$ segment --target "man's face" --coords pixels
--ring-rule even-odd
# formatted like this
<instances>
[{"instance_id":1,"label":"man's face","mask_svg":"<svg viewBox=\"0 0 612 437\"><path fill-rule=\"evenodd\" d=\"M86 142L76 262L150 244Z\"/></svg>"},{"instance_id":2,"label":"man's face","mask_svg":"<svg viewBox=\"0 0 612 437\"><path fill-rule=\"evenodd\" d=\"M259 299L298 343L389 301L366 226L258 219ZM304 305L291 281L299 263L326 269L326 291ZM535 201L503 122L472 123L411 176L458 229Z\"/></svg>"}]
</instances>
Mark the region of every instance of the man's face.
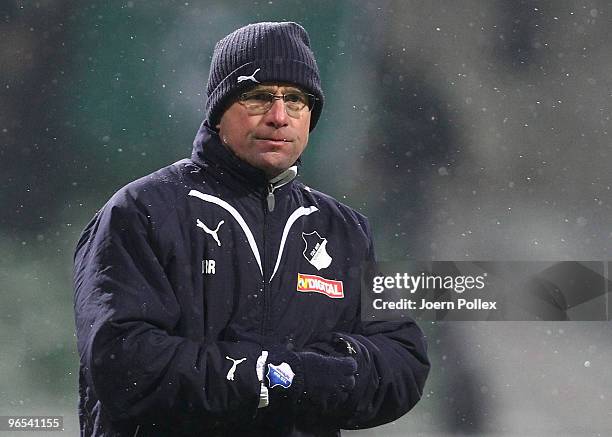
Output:
<instances>
[{"instance_id":1,"label":"man's face","mask_svg":"<svg viewBox=\"0 0 612 437\"><path fill-rule=\"evenodd\" d=\"M276 99L269 110L262 114L252 115L253 111L249 109L239 101L234 102L224 113L217 127L223 144L242 160L264 171L269 178L276 176L294 164L306 147L308 139L311 114L307 107L297 114L289 115L282 99ZM259 91L280 95L302 92L294 86L278 84L261 84L248 92Z\"/></svg>"}]
</instances>

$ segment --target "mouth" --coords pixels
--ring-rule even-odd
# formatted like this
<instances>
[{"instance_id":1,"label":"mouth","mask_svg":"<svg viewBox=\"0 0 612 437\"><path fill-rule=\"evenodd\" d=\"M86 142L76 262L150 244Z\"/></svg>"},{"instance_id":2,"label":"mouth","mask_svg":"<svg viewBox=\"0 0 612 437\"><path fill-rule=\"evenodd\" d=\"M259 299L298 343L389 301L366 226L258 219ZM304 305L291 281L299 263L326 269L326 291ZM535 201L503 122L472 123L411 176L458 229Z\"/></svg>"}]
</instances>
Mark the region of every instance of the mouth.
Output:
<instances>
[{"instance_id":1,"label":"mouth","mask_svg":"<svg viewBox=\"0 0 612 437\"><path fill-rule=\"evenodd\" d=\"M292 141L291 139L285 138L279 137L281 138L269 137L256 137L255 140L259 142L267 143L267 144L279 147L281 147L291 143Z\"/></svg>"},{"instance_id":2,"label":"mouth","mask_svg":"<svg viewBox=\"0 0 612 437\"><path fill-rule=\"evenodd\" d=\"M292 140L285 137L256 137L256 140L266 141L279 142L291 142Z\"/></svg>"}]
</instances>

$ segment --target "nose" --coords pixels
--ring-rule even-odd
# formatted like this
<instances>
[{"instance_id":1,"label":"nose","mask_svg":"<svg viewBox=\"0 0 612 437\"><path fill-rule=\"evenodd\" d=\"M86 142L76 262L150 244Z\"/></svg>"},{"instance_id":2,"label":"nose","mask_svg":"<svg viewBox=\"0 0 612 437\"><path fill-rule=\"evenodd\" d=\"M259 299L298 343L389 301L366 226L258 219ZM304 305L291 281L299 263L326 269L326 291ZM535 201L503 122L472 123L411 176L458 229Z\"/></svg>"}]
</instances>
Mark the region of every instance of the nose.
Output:
<instances>
[{"instance_id":1,"label":"nose","mask_svg":"<svg viewBox=\"0 0 612 437\"><path fill-rule=\"evenodd\" d=\"M275 99L273 104L269 111L265 114L266 120L266 124L275 128L283 127L288 125L288 115L286 111L285 105L282 99Z\"/></svg>"}]
</instances>

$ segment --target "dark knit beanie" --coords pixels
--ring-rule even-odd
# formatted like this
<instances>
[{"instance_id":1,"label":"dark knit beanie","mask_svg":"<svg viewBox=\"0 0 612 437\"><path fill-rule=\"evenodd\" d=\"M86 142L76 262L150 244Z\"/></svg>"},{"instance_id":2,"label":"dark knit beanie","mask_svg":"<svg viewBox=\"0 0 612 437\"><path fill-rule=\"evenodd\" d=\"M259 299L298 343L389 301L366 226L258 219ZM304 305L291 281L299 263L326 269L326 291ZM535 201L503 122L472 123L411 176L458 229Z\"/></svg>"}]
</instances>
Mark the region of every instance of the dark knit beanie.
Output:
<instances>
[{"instance_id":1,"label":"dark knit beanie","mask_svg":"<svg viewBox=\"0 0 612 437\"><path fill-rule=\"evenodd\" d=\"M259 83L274 82L295 84L318 98L311 112L310 130L313 130L319 118L324 101L317 64L310 46L309 36L303 27L293 22L263 22L248 25L238 29L225 37L216 44L211 63L207 89L206 118L210 127L215 128L228 104L241 93Z\"/></svg>"}]
</instances>

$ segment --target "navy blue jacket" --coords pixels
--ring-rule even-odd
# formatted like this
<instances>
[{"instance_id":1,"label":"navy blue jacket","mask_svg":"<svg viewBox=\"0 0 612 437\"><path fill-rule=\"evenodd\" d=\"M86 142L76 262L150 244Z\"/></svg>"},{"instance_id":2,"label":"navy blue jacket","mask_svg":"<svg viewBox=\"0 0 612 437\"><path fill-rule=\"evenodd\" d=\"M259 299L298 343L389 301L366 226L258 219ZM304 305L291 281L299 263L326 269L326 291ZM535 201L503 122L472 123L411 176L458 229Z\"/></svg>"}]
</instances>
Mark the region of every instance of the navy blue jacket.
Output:
<instances>
[{"instance_id":1,"label":"navy blue jacket","mask_svg":"<svg viewBox=\"0 0 612 437\"><path fill-rule=\"evenodd\" d=\"M260 171L239 160L220 143L218 135L203 124L195 141L192 156L124 186L101 208L86 227L76 247L74 272L76 326L80 359L79 410L82 436L239 436L243 435L316 436L339 435L339 428L369 427L392 421L411 409L419 401L429 368L423 334L413 321L363 323L360 319L360 269L362 262L375 259L367 218L331 198L294 180L272 187ZM354 395L341 414L304 414L279 404L257 409L261 387L254 365L263 350L326 350L326 344L340 335L356 347L359 369ZM230 376L231 359L246 358Z\"/></svg>"}]
</instances>

